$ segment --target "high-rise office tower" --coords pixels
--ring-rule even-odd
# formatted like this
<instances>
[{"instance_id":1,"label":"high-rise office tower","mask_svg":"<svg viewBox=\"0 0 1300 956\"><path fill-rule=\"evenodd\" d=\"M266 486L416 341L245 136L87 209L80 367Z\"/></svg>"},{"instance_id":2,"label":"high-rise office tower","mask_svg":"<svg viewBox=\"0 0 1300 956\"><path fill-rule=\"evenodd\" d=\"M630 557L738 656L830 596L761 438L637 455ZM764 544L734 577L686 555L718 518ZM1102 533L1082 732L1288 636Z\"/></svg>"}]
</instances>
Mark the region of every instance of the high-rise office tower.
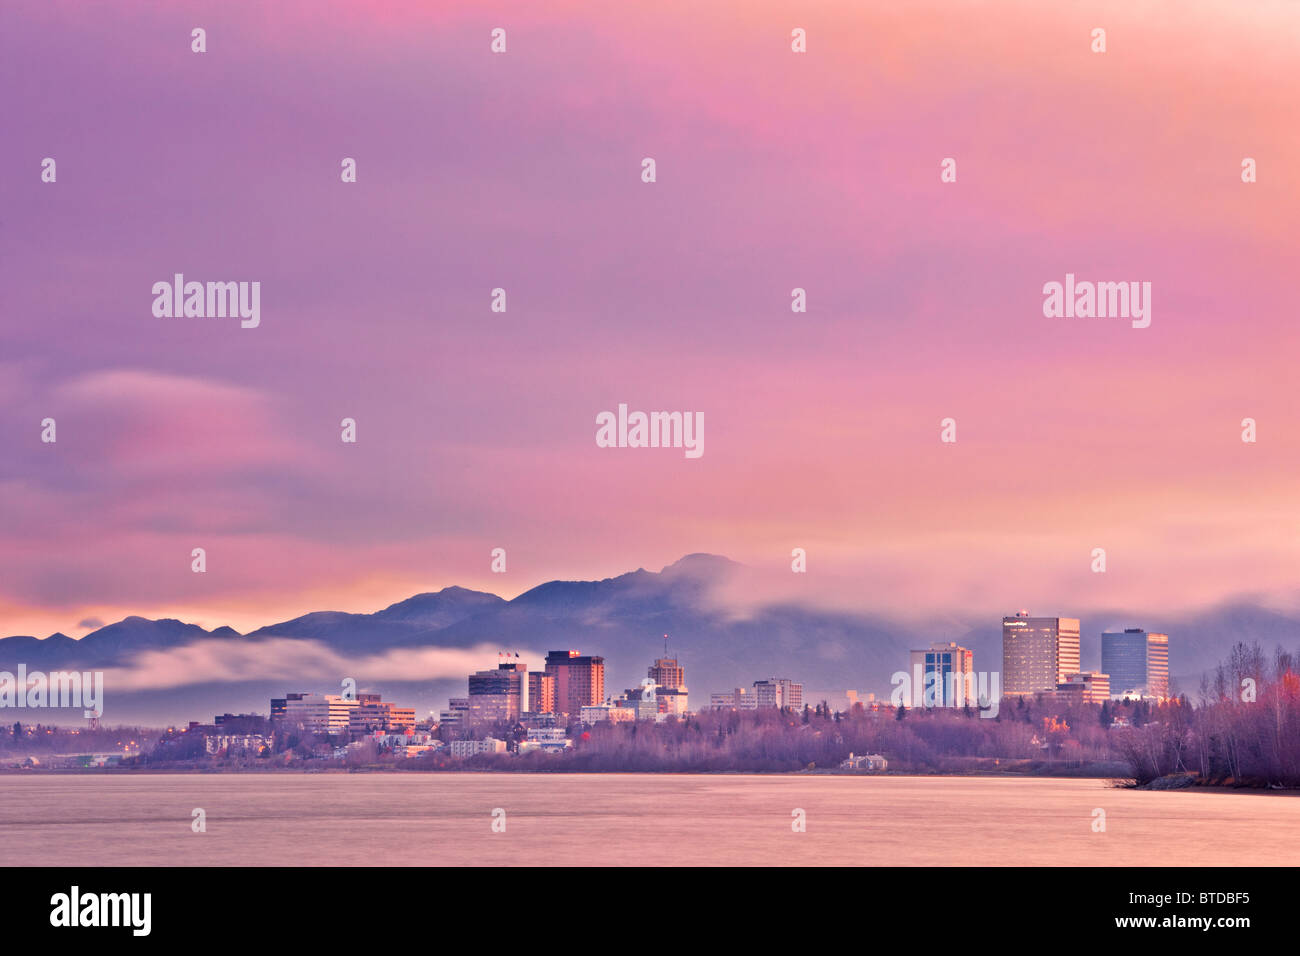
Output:
<instances>
[{"instance_id":1,"label":"high-rise office tower","mask_svg":"<svg viewBox=\"0 0 1300 956\"><path fill-rule=\"evenodd\" d=\"M469 676L469 715L471 719L494 722L501 721L517 721L528 708L528 685L526 665L511 662L499 664L498 669L478 672Z\"/></svg>"},{"instance_id":2,"label":"high-rise office tower","mask_svg":"<svg viewBox=\"0 0 1300 956\"><path fill-rule=\"evenodd\" d=\"M1009 696L1054 693L1058 684L1065 683L1069 675L1080 672L1079 619L1048 617L1031 617L1026 610L1003 619L1003 693Z\"/></svg>"},{"instance_id":3,"label":"high-rise office tower","mask_svg":"<svg viewBox=\"0 0 1300 956\"><path fill-rule=\"evenodd\" d=\"M1110 693L1117 697L1132 695L1162 698L1169 696L1168 635L1148 632L1140 628L1129 628L1122 631L1110 631L1102 633L1102 671L1110 676Z\"/></svg>"},{"instance_id":4,"label":"high-rise office tower","mask_svg":"<svg viewBox=\"0 0 1300 956\"><path fill-rule=\"evenodd\" d=\"M685 684L684 671L677 659L664 657L656 660L648 670L648 677L658 685L657 693L659 698L660 711L681 716L688 711L688 689Z\"/></svg>"},{"instance_id":5,"label":"high-rise office tower","mask_svg":"<svg viewBox=\"0 0 1300 956\"><path fill-rule=\"evenodd\" d=\"M648 670L647 676L653 679L660 686L676 688L685 686L684 671L677 659L664 657L656 660Z\"/></svg>"}]
</instances>

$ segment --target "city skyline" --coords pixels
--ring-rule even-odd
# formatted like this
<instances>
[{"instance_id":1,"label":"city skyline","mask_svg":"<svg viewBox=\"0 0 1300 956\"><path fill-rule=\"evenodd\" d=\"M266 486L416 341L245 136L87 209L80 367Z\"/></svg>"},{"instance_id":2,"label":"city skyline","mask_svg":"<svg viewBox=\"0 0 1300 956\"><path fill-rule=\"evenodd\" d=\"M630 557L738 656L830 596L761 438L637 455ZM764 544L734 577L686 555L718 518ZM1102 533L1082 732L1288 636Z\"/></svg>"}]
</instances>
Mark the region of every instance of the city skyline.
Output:
<instances>
[{"instance_id":1,"label":"city skyline","mask_svg":"<svg viewBox=\"0 0 1300 956\"><path fill-rule=\"evenodd\" d=\"M546 648L576 638L613 668L592 703L614 697L616 689L633 687L645 672L636 659L663 652L661 626L671 627L672 658L693 660L697 703L752 679L797 670L811 700L840 698L847 689L888 696L892 679L925 644L955 645L976 652L976 670L1004 675L1006 693L1021 693L1005 660L1006 642L995 630L997 620L970 615L957 625L936 620L926 627L871 617L808 615L789 607L747 620L733 620L710 601L708 583L745 569L717 555L688 555L657 573L640 570L598 582L547 582L514 603L460 589L411 597L367 616L315 612L244 635L205 631L182 622L129 619L102 630L83 656L78 642L60 639L51 655L38 657L45 642L24 638L0 640L0 669L28 663L28 670L100 670L114 706L134 720L177 720L186 694L203 692L202 709L224 705L246 708L267 680L312 682L327 688L348 674L368 690L398 693L433 711L464 691L452 686L495 660L515 660L529 676L528 697L555 696L556 674L542 686ZM1105 634L1157 623L1153 635L1179 634L1178 651L1160 661L1164 684L1172 676L1181 690L1192 692L1229 649L1231 635L1273 642L1265 628L1294 628L1294 619L1252 617L1237 607L1218 617L1158 620L1145 610L1109 615L1081 625L1076 618L1065 619L1079 636L1068 655L1037 678L1031 692L1055 692L1077 674L1108 673L1102 657ZM736 669L737 648L745 648L743 669ZM1002 629L1027 613L1003 616Z\"/></svg>"},{"instance_id":2,"label":"city skyline","mask_svg":"<svg viewBox=\"0 0 1300 956\"><path fill-rule=\"evenodd\" d=\"M511 596L542 580L595 579L706 548L771 571L774 595L828 608L1001 612L1004 605L1182 610L1249 594L1294 606L1300 553L1291 481L1300 463L1300 421L1290 383L1290 241L1300 202L1282 172L1300 161L1288 105L1297 7L1229 11L1204 2L1185 4L1172 24L1154 8L1109 9L1110 50L1094 54L1085 16L1028 6L915 5L907 20L845 2L800 14L810 53L791 54L789 10L760 3L735 16L692 7L514 10L510 53L493 57L482 20L468 4L395 4L393 16L362 16L346 3L277 12L274 30L241 4L207 11L208 51L190 51L191 11L163 8L125 21L106 8L20 3L6 23L0 74L13 91L0 170L9 189L0 251L10 267L0 345L0 633L77 636L132 613L248 629L318 607L357 612L452 582ZM597 445L597 416L621 405L702 414L709 438L703 454ZM1150 283L1149 324L1044 315L1043 286L1070 276ZM176 275L260 290L258 323L157 314L153 286ZM791 549L806 549L807 574L789 574ZM1257 182L1241 181L1243 157L1259 162ZM658 160L657 181L640 180L643 158ZM192 549L206 549L207 571L191 573ZM1106 573L1091 571L1093 548L1107 550ZM57 159L57 181L42 181L42 159ZM807 312L791 312L792 289L805 290ZM344 158L356 160L356 182L339 180ZM1240 440L1245 418L1258 423L1257 442ZM343 420L355 421L356 443L339 441ZM45 419L57 420L57 442L41 441Z\"/></svg>"},{"instance_id":3,"label":"city skyline","mask_svg":"<svg viewBox=\"0 0 1300 956\"><path fill-rule=\"evenodd\" d=\"M1083 700L1132 699L1165 700L1179 695L1169 681L1169 635L1133 628L1098 635L1103 671L1083 671L1079 665L1082 640L1077 619L1031 616L1023 610L1003 618L1002 676L1012 689L1001 692L976 680L973 651L954 642L937 642L909 652L910 671L895 672L891 682L904 707L955 707L986 704L1009 697L1067 698L1074 692ZM501 723L546 714L587 721L586 711L630 708L635 720L650 715L690 715L685 669L679 657L655 657L639 689L629 689L617 697L605 693L605 657L571 649L546 652L544 670L529 672L526 660L517 652L498 652L496 669L483 668L468 674L468 696L450 698L442 712L428 711L432 723ZM348 721L347 709L360 706L364 720L378 721L386 728L394 713L407 716L409 726L416 722L414 709L397 710L378 693L356 691L355 680L345 678L343 694L289 693L286 698L271 700L270 719L283 718L312 701L321 719ZM733 692L710 693L708 709L798 708L811 705L801 681L773 677L754 681L751 689L737 685ZM859 700L856 687L844 689L848 710ZM841 700L837 693L822 694L818 705ZM656 705L646 710L645 693L657 695ZM227 712L224 717L258 717ZM569 676L570 669L582 674L582 680ZM911 683L899 689L900 677ZM12 675L5 674L0 681L13 681Z\"/></svg>"}]
</instances>

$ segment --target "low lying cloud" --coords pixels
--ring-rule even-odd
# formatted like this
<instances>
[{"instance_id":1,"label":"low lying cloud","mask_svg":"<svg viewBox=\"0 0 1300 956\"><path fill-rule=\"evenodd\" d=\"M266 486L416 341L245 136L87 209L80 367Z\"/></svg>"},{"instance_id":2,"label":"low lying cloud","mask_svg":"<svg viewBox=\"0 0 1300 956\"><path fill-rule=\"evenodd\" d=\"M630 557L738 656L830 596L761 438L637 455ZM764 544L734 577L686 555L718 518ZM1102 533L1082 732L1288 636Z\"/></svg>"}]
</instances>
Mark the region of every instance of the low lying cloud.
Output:
<instances>
[{"instance_id":1,"label":"low lying cloud","mask_svg":"<svg viewBox=\"0 0 1300 956\"><path fill-rule=\"evenodd\" d=\"M301 685L335 686L347 676L361 683L384 681L415 681L465 677L469 673L489 667L500 647L486 644L470 648L397 648L365 657L341 653L316 641L286 638L273 638L258 641L204 640L170 650L143 652L126 665L105 671L105 687L108 693L166 689L204 683L225 682L277 681ZM540 665L541 659L519 659L531 667Z\"/></svg>"}]
</instances>

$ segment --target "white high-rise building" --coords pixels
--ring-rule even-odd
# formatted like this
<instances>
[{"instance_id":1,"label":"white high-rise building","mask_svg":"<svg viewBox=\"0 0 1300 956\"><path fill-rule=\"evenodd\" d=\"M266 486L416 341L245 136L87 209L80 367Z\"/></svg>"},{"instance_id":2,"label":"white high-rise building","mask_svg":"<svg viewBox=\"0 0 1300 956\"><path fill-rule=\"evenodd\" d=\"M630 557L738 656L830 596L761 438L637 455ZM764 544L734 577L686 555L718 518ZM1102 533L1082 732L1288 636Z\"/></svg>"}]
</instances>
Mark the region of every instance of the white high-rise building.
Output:
<instances>
[{"instance_id":1,"label":"white high-rise building","mask_svg":"<svg viewBox=\"0 0 1300 956\"><path fill-rule=\"evenodd\" d=\"M928 649L910 651L912 688L910 707L957 707L977 704L977 689L974 682L973 652L952 642L932 644Z\"/></svg>"},{"instance_id":2,"label":"white high-rise building","mask_svg":"<svg viewBox=\"0 0 1300 956\"><path fill-rule=\"evenodd\" d=\"M796 710L803 709L803 685L786 678L771 678L767 680L757 681L753 684L753 708L790 708ZM738 700L738 706L742 706Z\"/></svg>"}]
</instances>

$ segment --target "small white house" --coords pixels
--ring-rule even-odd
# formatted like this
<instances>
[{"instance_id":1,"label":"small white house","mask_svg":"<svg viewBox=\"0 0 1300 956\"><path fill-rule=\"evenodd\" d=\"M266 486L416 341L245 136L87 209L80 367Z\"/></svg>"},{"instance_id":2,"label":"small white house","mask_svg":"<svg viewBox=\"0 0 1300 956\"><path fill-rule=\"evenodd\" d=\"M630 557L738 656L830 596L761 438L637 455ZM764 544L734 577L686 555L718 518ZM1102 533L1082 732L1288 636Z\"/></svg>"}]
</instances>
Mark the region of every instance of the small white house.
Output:
<instances>
[{"instance_id":1,"label":"small white house","mask_svg":"<svg viewBox=\"0 0 1300 956\"><path fill-rule=\"evenodd\" d=\"M874 771L885 771L887 767L887 760L881 755L877 754L857 755L850 753L847 759L842 762L840 766L843 769Z\"/></svg>"}]
</instances>

